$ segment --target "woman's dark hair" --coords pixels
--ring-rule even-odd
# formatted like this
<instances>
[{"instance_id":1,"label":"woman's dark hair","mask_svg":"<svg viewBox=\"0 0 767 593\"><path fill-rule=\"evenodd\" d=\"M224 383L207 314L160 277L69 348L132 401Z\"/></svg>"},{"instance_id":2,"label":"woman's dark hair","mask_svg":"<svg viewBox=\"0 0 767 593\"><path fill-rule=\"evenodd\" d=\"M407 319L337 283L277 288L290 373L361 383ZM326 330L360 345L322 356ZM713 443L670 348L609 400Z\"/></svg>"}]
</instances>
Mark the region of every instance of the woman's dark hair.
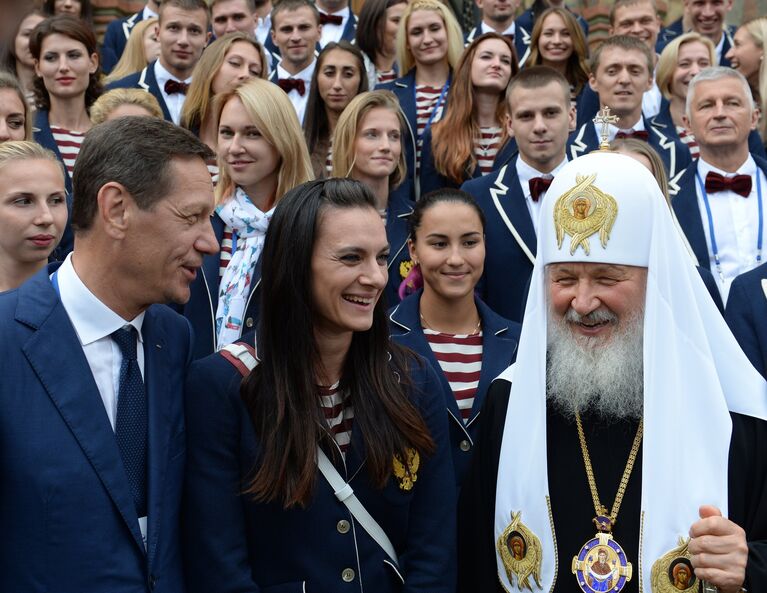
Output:
<instances>
[{"instance_id":1,"label":"woman's dark hair","mask_svg":"<svg viewBox=\"0 0 767 593\"><path fill-rule=\"evenodd\" d=\"M79 17L82 20L87 24L89 28L93 29L93 8L90 0L80 0L81 6L81 13ZM55 0L46 0L43 2L42 9L43 13L48 16L55 16Z\"/></svg>"},{"instance_id":2,"label":"woman's dark hair","mask_svg":"<svg viewBox=\"0 0 767 593\"><path fill-rule=\"evenodd\" d=\"M363 53L375 64L376 55L379 49L383 44L383 38L386 14L387 9L399 4L407 3L407 0L366 0L359 14L356 35L356 44Z\"/></svg>"},{"instance_id":3,"label":"woman's dark hair","mask_svg":"<svg viewBox=\"0 0 767 593\"><path fill-rule=\"evenodd\" d=\"M416 241L416 232L420 228L423 216L426 211L437 204L445 202L452 203L464 204L474 209L480 220L483 232L485 231L486 223L486 218L483 211L472 195L462 190L450 188L443 188L428 193L421 197L415 204L412 212L408 220L408 231L410 239L415 243Z\"/></svg>"},{"instance_id":4,"label":"woman's dark hair","mask_svg":"<svg viewBox=\"0 0 767 593\"><path fill-rule=\"evenodd\" d=\"M359 48L347 41L329 42L322 50L317 59L311 82L304 121L304 132L309 152L312 156L318 146L329 142L330 129L324 101L320 95L317 82L318 76L330 51L338 49L352 54L356 59L360 75L360 80L356 94L368 91L368 80L363 56ZM325 155L321 155L324 165Z\"/></svg>"},{"instance_id":5,"label":"woman's dark hair","mask_svg":"<svg viewBox=\"0 0 767 593\"><path fill-rule=\"evenodd\" d=\"M25 19L31 15L36 15L45 16L41 10L36 8L32 8L21 12L17 15L14 25L10 30L10 34L5 45L0 50L0 69L5 70L17 76L16 63L17 57L15 53L15 40L19 33L22 24Z\"/></svg>"},{"instance_id":6,"label":"woman's dark hair","mask_svg":"<svg viewBox=\"0 0 767 593\"><path fill-rule=\"evenodd\" d=\"M333 178L305 183L287 192L276 208L268 230L262 257L262 284L265 288L262 296L259 339L260 362L242 385L241 394L261 445L261 454L246 492L261 502L279 501L285 508L307 505L313 492L316 471L316 449L319 444L332 442L320 404L315 371L321 364L313 329L315 313L312 292L311 262L319 229L331 209L361 208L375 210L375 200L367 186L352 180ZM434 443L424 421L409 396L408 368L417 363L389 339L385 303L380 298L374 309L372 328L354 333L340 380L340 389L349 394L354 410L354 424L363 436L368 472L373 483L382 488L391 474L393 456L404 459L408 448L414 448L424 456L434 452Z\"/></svg>"},{"instance_id":7,"label":"woman's dark hair","mask_svg":"<svg viewBox=\"0 0 767 593\"><path fill-rule=\"evenodd\" d=\"M81 43L85 46L88 55L98 54L98 48L95 36L91 29L82 21L65 15L48 18L37 25L30 36L30 52L36 60L40 61L43 42L46 37L55 34L63 35ZM90 74L88 86L85 93L85 106L88 110L102 92L102 86L100 80L100 64L94 73ZM34 82L35 103L38 109L49 111L51 106L49 94L41 77L36 76Z\"/></svg>"}]
</instances>

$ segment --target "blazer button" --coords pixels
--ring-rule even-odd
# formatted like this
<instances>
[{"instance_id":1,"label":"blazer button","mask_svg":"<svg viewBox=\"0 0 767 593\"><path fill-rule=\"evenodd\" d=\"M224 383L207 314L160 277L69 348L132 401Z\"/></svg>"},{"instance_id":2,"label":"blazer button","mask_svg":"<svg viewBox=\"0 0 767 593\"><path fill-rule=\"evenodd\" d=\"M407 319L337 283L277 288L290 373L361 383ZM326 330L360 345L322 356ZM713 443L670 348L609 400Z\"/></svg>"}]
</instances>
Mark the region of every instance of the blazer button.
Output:
<instances>
[{"instance_id":1,"label":"blazer button","mask_svg":"<svg viewBox=\"0 0 767 593\"><path fill-rule=\"evenodd\" d=\"M252 328L254 324L254 321L252 317L248 317L250 318L247 318L245 324L247 328Z\"/></svg>"},{"instance_id":2,"label":"blazer button","mask_svg":"<svg viewBox=\"0 0 767 593\"><path fill-rule=\"evenodd\" d=\"M467 452L471 449L471 443L467 440L462 440L459 444L460 451Z\"/></svg>"},{"instance_id":3,"label":"blazer button","mask_svg":"<svg viewBox=\"0 0 767 593\"><path fill-rule=\"evenodd\" d=\"M342 571L341 577L343 581L348 583L353 581L355 577L355 572L352 568L347 568Z\"/></svg>"},{"instance_id":4,"label":"blazer button","mask_svg":"<svg viewBox=\"0 0 767 593\"><path fill-rule=\"evenodd\" d=\"M350 528L350 523L346 520L340 520L337 524L337 531L342 534L345 534L349 532Z\"/></svg>"}]
</instances>

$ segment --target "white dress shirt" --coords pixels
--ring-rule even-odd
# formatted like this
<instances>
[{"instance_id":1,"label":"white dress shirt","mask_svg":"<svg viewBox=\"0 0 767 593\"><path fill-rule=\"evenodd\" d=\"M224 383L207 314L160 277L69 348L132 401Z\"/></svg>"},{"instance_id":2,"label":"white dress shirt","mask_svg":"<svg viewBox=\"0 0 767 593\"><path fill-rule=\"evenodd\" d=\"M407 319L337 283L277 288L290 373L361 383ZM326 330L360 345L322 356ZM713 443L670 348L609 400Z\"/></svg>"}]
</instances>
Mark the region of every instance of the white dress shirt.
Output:
<instances>
[{"instance_id":1,"label":"white dress shirt","mask_svg":"<svg viewBox=\"0 0 767 593\"><path fill-rule=\"evenodd\" d=\"M752 186L750 195L746 198L731 191L726 191L707 194L721 268L721 278L715 262L708 217L700 186L696 178L696 192L711 263L711 271L718 283L723 300L726 304L731 284L735 277L752 269L757 266L758 217L757 173L761 184L763 197L767 186L767 180L764 174L757 166L750 154L735 174L744 174L752 177ZM715 172L727 177L734 175L716 168L700 158L697 169L701 180L704 184L708 172ZM763 223L767 222L767 217L763 211Z\"/></svg>"},{"instance_id":2,"label":"white dress shirt","mask_svg":"<svg viewBox=\"0 0 767 593\"><path fill-rule=\"evenodd\" d=\"M179 125L181 113L184 103L186 95L181 93L177 93L169 94L165 92L165 83L170 80L174 80L179 82L183 82L187 84L191 83L192 78L190 77L183 81L179 81L164 68L160 59L155 61L154 70L155 77L161 93L172 119L174 124Z\"/></svg>"},{"instance_id":3,"label":"white dress shirt","mask_svg":"<svg viewBox=\"0 0 767 593\"><path fill-rule=\"evenodd\" d=\"M265 45L267 39L270 35L271 31L271 14L267 14L265 18L258 17L256 21L256 26L254 30L254 35L257 40L263 45Z\"/></svg>"},{"instance_id":4,"label":"white dress shirt","mask_svg":"<svg viewBox=\"0 0 767 593\"><path fill-rule=\"evenodd\" d=\"M339 11L331 13L321 10L319 12L334 16L341 16L343 20L340 25L326 24L323 25L321 30L320 47L323 48L330 42L338 42L340 41L351 14L349 7L347 7Z\"/></svg>"},{"instance_id":5,"label":"white dress shirt","mask_svg":"<svg viewBox=\"0 0 767 593\"><path fill-rule=\"evenodd\" d=\"M722 35L718 44L716 45L715 50L716 55L717 65L719 65L722 59L722 55L724 43L726 35L726 33L723 29Z\"/></svg>"},{"instance_id":6,"label":"white dress shirt","mask_svg":"<svg viewBox=\"0 0 767 593\"><path fill-rule=\"evenodd\" d=\"M481 20L480 27L480 34L483 34L493 32L497 31L489 25L482 21ZM512 21L511 25L504 31L499 33L502 35L508 35L515 36L515 23Z\"/></svg>"},{"instance_id":7,"label":"white dress shirt","mask_svg":"<svg viewBox=\"0 0 767 593\"><path fill-rule=\"evenodd\" d=\"M642 107L642 112L644 117L649 118L653 117L659 113L662 100L662 94L653 75L653 84L652 88L643 94Z\"/></svg>"},{"instance_id":8,"label":"white dress shirt","mask_svg":"<svg viewBox=\"0 0 767 593\"><path fill-rule=\"evenodd\" d=\"M630 128L621 128L611 124L608 125L608 142L612 142L616 137L619 132L630 133L633 131L642 131L646 130L643 119L641 116L638 121ZM602 126L595 124L595 129L598 142L601 142L601 134Z\"/></svg>"},{"instance_id":9,"label":"white dress shirt","mask_svg":"<svg viewBox=\"0 0 767 593\"><path fill-rule=\"evenodd\" d=\"M159 15L154 11L152 10L147 6L145 6L142 11L142 20L146 20L150 18L158 18Z\"/></svg>"},{"instance_id":10,"label":"white dress shirt","mask_svg":"<svg viewBox=\"0 0 767 593\"><path fill-rule=\"evenodd\" d=\"M529 183L532 178L549 176L554 177L568 161L566 157L555 168L551 173L547 174L542 173L529 165L520 156L516 161L516 169L518 178L525 198L525 202L529 211L535 232L537 237L538 229L538 225L542 200L546 192L542 193L537 202L532 200Z\"/></svg>"},{"instance_id":11,"label":"white dress shirt","mask_svg":"<svg viewBox=\"0 0 767 593\"><path fill-rule=\"evenodd\" d=\"M305 84L305 92L302 97L296 89L292 90L287 94L296 111L300 123L303 124L304 116L308 99L312 76L317 62L316 57L306 68L294 75L292 75L283 68L279 63L277 67L277 75L278 79L288 78L299 79L303 80Z\"/></svg>"}]
</instances>

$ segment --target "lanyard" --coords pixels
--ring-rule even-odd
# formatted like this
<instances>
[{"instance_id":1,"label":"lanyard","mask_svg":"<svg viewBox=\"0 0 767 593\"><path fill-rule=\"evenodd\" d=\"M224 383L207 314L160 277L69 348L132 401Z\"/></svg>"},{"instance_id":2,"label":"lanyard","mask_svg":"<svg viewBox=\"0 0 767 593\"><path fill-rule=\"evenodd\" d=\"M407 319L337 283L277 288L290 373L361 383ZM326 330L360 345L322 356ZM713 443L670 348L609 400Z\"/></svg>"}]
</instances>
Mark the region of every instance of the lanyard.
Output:
<instances>
[{"instance_id":1,"label":"lanyard","mask_svg":"<svg viewBox=\"0 0 767 593\"><path fill-rule=\"evenodd\" d=\"M696 167L696 177L705 207L708 221L710 240L717 271L721 282L724 283L724 276L722 272L718 249L715 234L712 214L705 186L700 176L699 172ZM761 174L757 167L756 176L757 195L758 205L758 226L757 249L756 262L760 263L762 259L763 227L763 206L761 184Z\"/></svg>"},{"instance_id":2,"label":"lanyard","mask_svg":"<svg viewBox=\"0 0 767 593\"><path fill-rule=\"evenodd\" d=\"M423 136L430 127L436 115L443 103L450 86L451 82L450 76L443 87L438 99L434 107L422 133L418 135L418 140L421 141ZM413 86L414 101L416 104L416 121L417 119L417 94L416 85ZM416 126L416 135L417 133L417 124Z\"/></svg>"}]
</instances>

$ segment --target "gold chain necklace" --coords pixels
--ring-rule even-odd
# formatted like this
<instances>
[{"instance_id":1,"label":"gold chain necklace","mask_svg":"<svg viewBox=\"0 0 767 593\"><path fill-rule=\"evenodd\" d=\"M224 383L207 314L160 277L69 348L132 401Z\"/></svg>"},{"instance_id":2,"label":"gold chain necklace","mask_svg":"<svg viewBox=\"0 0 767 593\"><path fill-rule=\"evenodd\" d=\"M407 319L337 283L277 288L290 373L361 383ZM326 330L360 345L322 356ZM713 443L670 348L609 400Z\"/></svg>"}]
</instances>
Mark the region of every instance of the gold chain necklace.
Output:
<instances>
[{"instance_id":1,"label":"gold chain necklace","mask_svg":"<svg viewBox=\"0 0 767 593\"><path fill-rule=\"evenodd\" d=\"M643 434L643 420L640 421L634 441L610 513L600 500L580 415L576 412L576 423L586 472L596 514L593 520L598 530L597 535L586 543L572 560L572 571L576 576L579 586L584 593L592 593L596 591L609 591L619 593L631 578L633 569L622 548L613 538L611 531L617 520L617 516L637 457Z\"/></svg>"},{"instance_id":2,"label":"gold chain necklace","mask_svg":"<svg viewBox=\"0 0 767 593\"><path fill-rule=\"evenodd\" d=\"M445 334L446 333L432 327L425 318L422 313L419 313L421 320L426 327L431 330L441 334ZM481 324L481 316L472 332L466 335L472 336L478 334ZM450 335L463 335L461 334L447 334Z\"/></svg>"}]
</instances>

